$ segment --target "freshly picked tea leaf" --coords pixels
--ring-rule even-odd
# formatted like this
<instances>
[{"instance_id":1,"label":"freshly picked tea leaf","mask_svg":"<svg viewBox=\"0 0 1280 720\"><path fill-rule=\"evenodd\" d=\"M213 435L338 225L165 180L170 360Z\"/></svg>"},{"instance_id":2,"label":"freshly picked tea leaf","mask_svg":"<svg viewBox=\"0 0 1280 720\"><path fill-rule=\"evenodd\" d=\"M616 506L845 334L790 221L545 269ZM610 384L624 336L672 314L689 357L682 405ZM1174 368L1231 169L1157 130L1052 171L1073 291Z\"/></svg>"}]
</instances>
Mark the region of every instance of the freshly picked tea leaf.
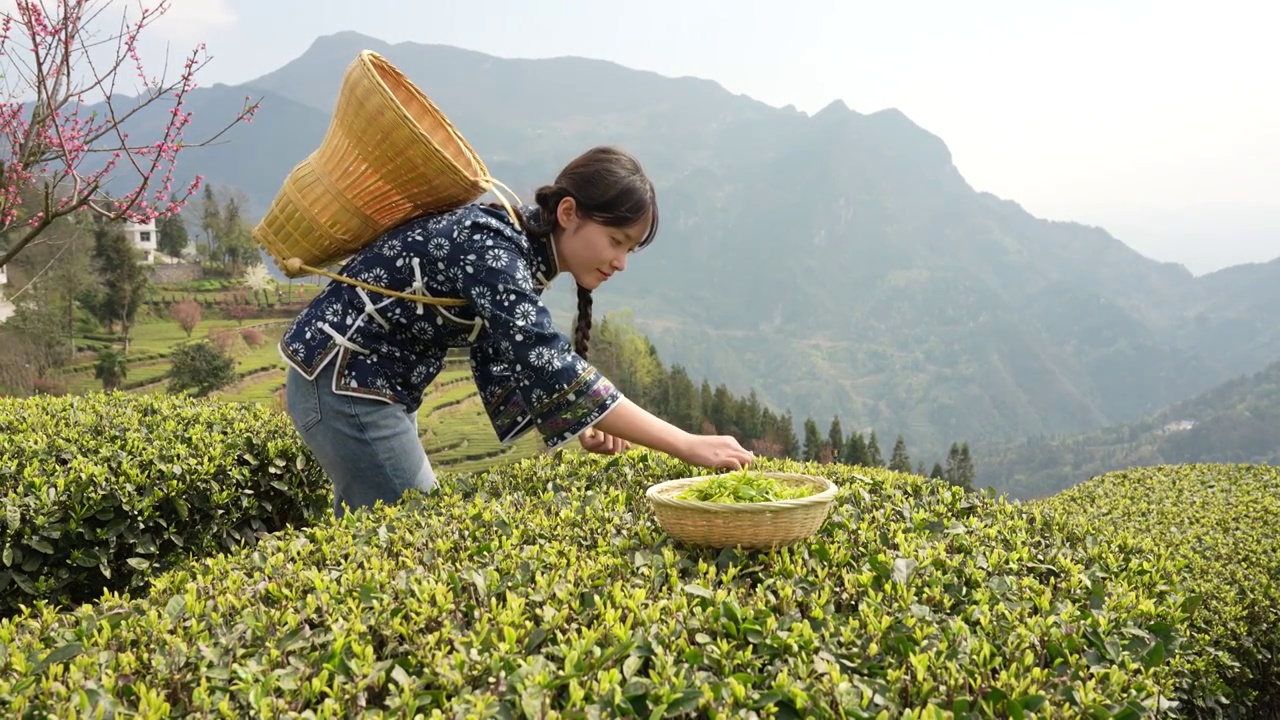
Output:
<instances>
[{"instance_id":1,"label":"freshly picked tea leaf","mask_svg":"<svg viewBox=\"0 0 1280 720\"><path fill-rule=\"evenodd\" d=\"M818 489L807 483L786 483L762 471L749 469L709 477L690 486L676 495L676 499L724 503L743 503L766 502L805 497L817 493Z\"/></svg>"}]
</instances>

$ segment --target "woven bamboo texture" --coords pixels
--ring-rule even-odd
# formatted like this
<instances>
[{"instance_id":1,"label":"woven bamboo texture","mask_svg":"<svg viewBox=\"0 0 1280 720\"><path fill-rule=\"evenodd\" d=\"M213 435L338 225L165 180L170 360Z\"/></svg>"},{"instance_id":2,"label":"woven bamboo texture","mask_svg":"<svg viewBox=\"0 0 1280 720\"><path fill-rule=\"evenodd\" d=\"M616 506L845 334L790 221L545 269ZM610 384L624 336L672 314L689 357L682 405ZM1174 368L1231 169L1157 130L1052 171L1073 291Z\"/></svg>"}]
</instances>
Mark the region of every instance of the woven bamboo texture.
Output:
<instances>
[{"instance_id":1,"label":"woven bamboo texture","mask_svg":"<svg viewBox=\"0 0 1280 720\"><path fill-rule=\"evenodd\" d=\"M482 159L447 118L408 78L380 55L366 49L347 68L329 127L321 145L291 171L254 233L256 240L270 253L278 266L290 277L316 273L317 269L348 257L386 231L418 215L460 207L481 197L494 183Z\"/></svg>"},{"instance_id":2,"label":"woven bamboo texture","mask_svg":"<svg viewBox=\"0 0 1280 720\"><path fill-rule=\"evenodd\" d=\"M825 521L838 488L834 483L823 477L791 473L767 472L763 474L788 485L805 484L820 490L806 497L767 502L745 503L719 503L678 499L674 497L690 486L711 476L702 476L671 480L651 486L646 493L660 526L672 538L689 544L720 548L771 549L795 543L815 533Z\"/></svg>"}]
</instances>

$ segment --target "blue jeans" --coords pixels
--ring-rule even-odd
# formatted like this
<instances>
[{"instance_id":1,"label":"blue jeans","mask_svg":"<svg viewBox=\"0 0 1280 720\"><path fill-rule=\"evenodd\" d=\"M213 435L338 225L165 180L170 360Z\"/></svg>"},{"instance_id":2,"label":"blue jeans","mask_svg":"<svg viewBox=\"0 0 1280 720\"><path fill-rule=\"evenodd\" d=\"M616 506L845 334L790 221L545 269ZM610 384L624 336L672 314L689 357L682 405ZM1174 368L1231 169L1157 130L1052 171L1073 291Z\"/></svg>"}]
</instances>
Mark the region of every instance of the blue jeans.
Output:
<instances>
[{"instance_id":1,"label":"blue jeans","mask_svg":"<svg viewBox=\"0 0 1280 720\"><path fill-rule=\"evenodd\" d=\"M334 493L333 506L336 517L342 517L347 510L371 507L380 500L387 504L394 504L411 488L430 492L438 484L419 437L416 413L409 413L403 405L334 393L332 382L338 358L332 358L313 380L308 380L292 366L286 366L286 405L292 423L331 481Z\"/></svg>"}]
</instances>

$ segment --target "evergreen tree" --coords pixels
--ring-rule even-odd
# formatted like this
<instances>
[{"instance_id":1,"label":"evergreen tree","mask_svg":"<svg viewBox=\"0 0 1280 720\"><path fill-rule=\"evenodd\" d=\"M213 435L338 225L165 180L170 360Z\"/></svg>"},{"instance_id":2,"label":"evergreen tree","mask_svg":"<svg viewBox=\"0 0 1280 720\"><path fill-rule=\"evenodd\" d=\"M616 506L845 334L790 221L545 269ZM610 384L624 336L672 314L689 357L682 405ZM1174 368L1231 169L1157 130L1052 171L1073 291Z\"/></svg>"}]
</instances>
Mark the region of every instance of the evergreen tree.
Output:
<instances>
[{"instance_id":1,"label":"evergreen tree","mask_svg":"<svg viewBox=\"0 0 1280 720\"><path fill-rule=\"evenodd\" d=\"M719 433L737 437L741 437L741 427L736 418L736 402L725 384L722 383L716 386L712 394L712 402L707 414L709 419Z\"/></svg>"},{"instance_id":2,"label":"evergreen tree","mask_svg":"<svg viewBox=\"0 0 1280 720\"><path fill-rule=\"evenodd\" d=\"M932 479L936 479L941 480L945 479L944 475L944 471L942 466L940 462L935 462L930 476Z\"/></svg>"},{"instance_id":3,"label":"evergreen tree","mask_svg":"<svg viewBox=\"0 0 1280 720\"><path fill-rule=\"evenodd\" d=\"M95 308L101 322L109 328L118 323L124 339L124 353L128 355L130 332L137 312L145 299L145 290L149 282L145 268L139 262L138 252L129 239L118 227L103 223L95 231L95 242L94 257L98 264L103 286L101 297Z\"/></svg>"},{"instance_id":4,"label":"evergreen tree","mask_svg":"<svg viewBox=\"0 0 1280 720\"><path fill-rule=\"evenodd\" d=\"M179 258L189 243L189 237L186 225L180 212L161 218L157 223L157 246L160 251L173 258ZM170 202L174 202L175 198L171 195Z\"/></svg>"},{"instance_id":5,"label":"evergreen tree","mask_svg":"<svg viewBox=\"0 0 1280 720\"><path fill-rule=\"evenodd\" d=\"M205 231L206 247L206 257L214 261L219 256L219 239L222 233L222 221L223 217L220 205L215 195L212 184L205 184L201 206L201 228Z\"/></svg>"},{"instance_id":6,"label":"evergreen tree","mask_svg":"<svg viewBox=\"0 0 1280 720\"><path fill-rule=\"evenodd\" d=\"M969 447L967 442L961 443L959 461L957 466L958 474L958 484L967 489L972 490L975 477L975 472L972 461Z\"/></svg>"},{"instance_id":7,"label":"evergreen tree","mask_svg":"<svg viewBox=\"0 0 1280 720\"><path fill-rule=\"evenodd\" d=\"M238 274L241 267L251 261L257 251L249 225L241 218L240 205L235 196L228 198L224 207L221 223L219 241L221 257L234 274Z\"/></svg>"},{"instance_id":8,"label":"evergreen tree","mask_svg":"<svg viewBox=\"0 0 1280 720\"><path fill-rule=\"evenodd\" d=\"M910 459L906 450L904 437L899 433L894 444L888 469L900 472L910 473L912 469Z\"/></svg>"},{"instance_id":9,"label":"evergreen tree","mask_svg":"<svg viewBox=\"0 0 1280 720\"><path fill-rule=\"evenodd\" d=\"M668 389L668 421L687 432L697 432L703 415L699 392L685 368L680 365L673 365L667 375Z\"/></svg>"},{"instance_id":10,"label":"evergreen tree","mask_svg":"<svg viewBox=\"0 0 1280 720\"><path fill-rule=\"evenodd\" d=\"M960 452L958 444L954 442L950 446L946 462L945 475L946 481L954 485L960 484L959 477L959 470Z\"/></svg>"},{"instance_id":11,"label":"evergreen tree","mask_svg":"<svg viewBox=\"0 0 1280 720\"><path fill-rule=\"evenodd\" d=\"M844 451L845 441L841 424L838 414L833 416L828 433L828 441L832 454L837 459L842 458Z\"/></svg>"},{"instance_id":12,"label":"evergreen tree","mask_svg":"<svg viewBox=\"0 0 1280 720\"><path fill-rule=\"evenodd\" d=\"M739 408L738 426L743 435L750 438L763 437L766 433L764 413L765 409L761 405L755 388L751 388L746 399Z\"/></svg>"},{"instance_id":13,"label":"evergreen tree","mask_svg":"<svg viewBox=\"0 0 1280 720\"><path fill-rule=\"evenodd\" d=\"M702 414L699 419L699 426L704 421L715 423L711 418L712 409L714 406L714 393L711 385L708 379L704 378L700 388L700 405ZM720 432L717 427L716 432Z\"/></svg>"},{"instance_id":14,"label":"evergreen tree","mask_svg":"<svg viewBox=\"0 0 1280 720\"><path fill-rule=\"evenodd\" d=\"M779 419L778 433L782 456L788 458L797 459L800 455L801 449L799 441L794 429L794 419L791 411L787 410Z\"/></svg>"},{"instance_id":15,"label":"evergreen tree","mask_svg":"<svg viewBox=\"0 0 1280 720\"><path fill-rule=\"evenodd\" d=\"M866 465L870 467L884 467L884 461L878 443L876 433L873 429L870 433L867 445Z\"/></svg>"},{"instance_id":16,"label":"evergreen tree","mask_svg":"<svg viewBox=\"0 0 1280 720\"><path fill-rule=\"evenodd\" d=\"M849 436L844 445L843 452L841 456L843 463L854 466L861 466L865 467L869 464L868 459L868 451L866 441L860 432L855 432Z\"/></svg>"},{"instance_id":17,"label":"evergreen tree","mask_svg":"<svg viewBox=\"0 0 1280 720\"><path fill-rule=\"evenodd\" d=\"M808 417L805 421L804 426L804 436L803 460L808 461L816 461L820 459L823 447L823 440L816 424L812 417Z\"/></svg>"}]
</instances>

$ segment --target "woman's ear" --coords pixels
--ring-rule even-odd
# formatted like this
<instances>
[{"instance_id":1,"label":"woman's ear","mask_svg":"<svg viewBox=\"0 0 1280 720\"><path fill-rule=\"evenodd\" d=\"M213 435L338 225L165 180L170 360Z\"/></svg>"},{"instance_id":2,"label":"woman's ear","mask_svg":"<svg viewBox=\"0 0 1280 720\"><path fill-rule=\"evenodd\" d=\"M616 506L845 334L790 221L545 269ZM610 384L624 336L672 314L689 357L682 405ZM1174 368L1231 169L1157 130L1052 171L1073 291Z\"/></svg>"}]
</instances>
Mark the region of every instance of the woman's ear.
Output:
<instances>
[{"instance_id":1,"label":"woman's ear","mask_svg":"<svg viewBox=\"0 0 1280 720\"><path fill-rule=\"evenodd\" d=\"M576 224L577 218L576 202L574 198L570 197L563 197L557 207L557 222L558 226L569 231Z\"/></svg>"}]
</instances>

